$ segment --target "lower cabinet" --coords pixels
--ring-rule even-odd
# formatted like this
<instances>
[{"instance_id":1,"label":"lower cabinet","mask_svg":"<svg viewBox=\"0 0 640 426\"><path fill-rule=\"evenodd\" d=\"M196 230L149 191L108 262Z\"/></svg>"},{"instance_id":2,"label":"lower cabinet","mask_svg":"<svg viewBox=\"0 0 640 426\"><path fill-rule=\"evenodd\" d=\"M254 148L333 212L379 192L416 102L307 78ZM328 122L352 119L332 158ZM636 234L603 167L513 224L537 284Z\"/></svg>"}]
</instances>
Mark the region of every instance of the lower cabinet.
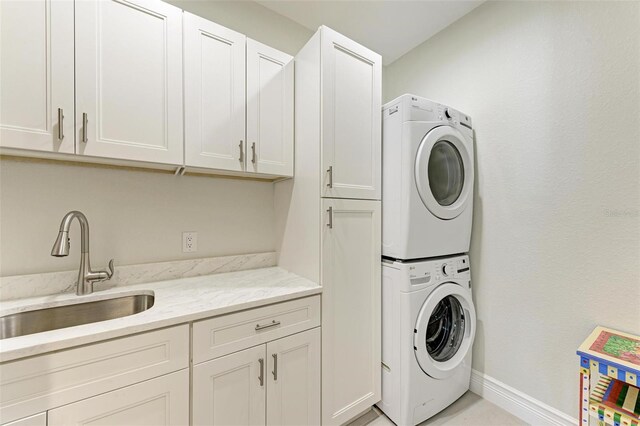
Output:
<instances>
[{"instance_id":1,"label":"lower cabinet","mask_svg":"<svg viewBox=\"0 0 640 426\"><path fill-rule=\"evenodd\" d=\"M96 425L189 425L189 372L187 368L173 373L73 403L48 411L47 426Z\"/></svg>"},{"instance_id":2,"label":"lower cabinet","mask_svg":"<svg viewBox=\"0 0 640 426\"><path fill-rule=\"evenodd\" d=\"M320 328L316 328L279 339L193 366L193 410L192 419L194 425L320 425Z\"/></svg>"},{"instance_id":3,"label":"lower cabinet","mask_svg":"<svg viewBox=\"0 0 640 426\"><path fill-rule=\"evenodd\" d=\"M264 384L264 364L266 356L266 349L264 344L193 366L193 425L259 425L265 423L265 398L266 390Z\"/></svg>"},{"instance_id":4,"label":"lower cabinet","mask_svg":"<svg viewBox=\"0 0 640 426\"><path fill-rule=\"evenodd\" d=\"M320 425L320 342L321 336L320 327L311 330L267 343L267 370L268 374L267 387L267 425Z\"/></svg>"},{"instance_id":5,"label":"lower cabinet","mask_svg":"<svg viewBox=\"0 0 640 426\"><path fill-rule=\"evenodd\" d=\"M166 425L294 425L320 425L321 362L320 295L315 295L231 313L176 326L17 360L0 363L0 426L56 426L91 425L95 426ZM192 347L189 338L192 326Z\"/></svg>"}]
</instances>

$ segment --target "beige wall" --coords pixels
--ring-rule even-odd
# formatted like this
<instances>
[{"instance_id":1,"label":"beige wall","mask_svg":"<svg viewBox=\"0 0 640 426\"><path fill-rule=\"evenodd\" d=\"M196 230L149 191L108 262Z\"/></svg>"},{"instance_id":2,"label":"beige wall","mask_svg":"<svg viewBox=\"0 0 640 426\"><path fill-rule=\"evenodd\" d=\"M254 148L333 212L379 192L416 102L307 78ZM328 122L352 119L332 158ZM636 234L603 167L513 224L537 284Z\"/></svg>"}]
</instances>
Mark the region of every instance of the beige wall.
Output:
<instances>
[{"instance_id":1,"label":"beige wall","mask_svg":"<svg viewBox=\"0 0 640 426\"><path fill-rule=\"evenodd\" d=\"M91 250L93 265L101 268L110 257L115 258L116 265L275 250L273 199L273 184L269 183L208 177L185 176L139 171L0 159L0 276L75 269L79 262L79 244L77 224L73 225L71 255L66 258L52 258L49 253L62 217L68 210L79 209L88 216L91 227ZM173 0L173 4L217 22L290 54L295 54L312 34L307 29L253 2L209 1L183 1ZM198 249L196 253L182 254L182 231L198 231Z\"/></svg>"},{"instance_id":2,"label":"beige wall","mask_svg":"<svg viewBox=\"0 0 640 426\"><path fill-rule=\"evenodd\" d=\"M387 101L403 93L415 93L456 107L472 116L476 133L476 192L471 254L473 285L478 314L478 331L474 348L474 368L577 418L577 346L597 323L640 334L640 116L640 2L488 2L385 69L385 96Z\"/></svg>"},{"instance_id":3,"label":"beige wall","mask_svg":"<svg viewBox=\"0 0 640 426\"><path fill-rule=\"evenodd\" d=\"M78 267L80 242L78 224L72 224L70 257L54 258L49 255L63 215L70 210L79 210L87 215L91 229L91 255L94 266L102 267L109 258L114 258L117 265L266 251L272 251L275 245L273 231L273 183L197 176L176 176L169 174L66 164L25 162L3 159L0 163L0 272L2 276L50 271L70 270ZM182 253L182 231L198 231L198 251L194 253Z\"/></svg>"}]
</instances>

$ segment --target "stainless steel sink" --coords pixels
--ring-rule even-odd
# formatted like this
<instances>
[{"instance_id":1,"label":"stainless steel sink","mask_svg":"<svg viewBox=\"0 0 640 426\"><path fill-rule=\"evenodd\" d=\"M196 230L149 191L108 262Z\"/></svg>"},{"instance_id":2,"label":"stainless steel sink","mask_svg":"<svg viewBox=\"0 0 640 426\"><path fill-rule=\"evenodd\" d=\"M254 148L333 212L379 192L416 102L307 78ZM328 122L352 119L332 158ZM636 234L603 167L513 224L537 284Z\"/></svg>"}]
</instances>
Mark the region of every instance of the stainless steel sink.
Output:
<instances>
[{"instance_id":1,"label":"stainless steel sink","mask_svg":"<svg viewBox=\"0 0 640 426\"><path fill-rule=\"evenodd\" d=\"M0 317L0 339L15 337L91 323L133 315L150 309L154 304L155 295L147 294L136 294L82 303L64 305L48 308L21 312Z\"/></svg>"}]
</instances>

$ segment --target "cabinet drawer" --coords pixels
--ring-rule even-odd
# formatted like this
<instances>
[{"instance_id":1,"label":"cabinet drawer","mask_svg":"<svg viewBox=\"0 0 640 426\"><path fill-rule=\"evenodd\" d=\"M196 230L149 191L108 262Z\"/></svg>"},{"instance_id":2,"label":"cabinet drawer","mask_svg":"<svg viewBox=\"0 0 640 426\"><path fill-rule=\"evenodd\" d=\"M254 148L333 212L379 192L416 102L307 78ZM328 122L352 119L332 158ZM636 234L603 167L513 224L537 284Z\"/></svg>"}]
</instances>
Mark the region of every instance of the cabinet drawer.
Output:
<instances>
[{"instance_id":1,"label":"cabinet drawer","mask_svg":"<svg viewBox=\"0 0 640 426\"><path fill-rule=\"evenodd\" d=\"M256 345L315 327L320 325L320 296L312 296L304 298L239 312L197 322L193 326L193 360L195 364L218 357Z\"/></svg>"},{"instance_id":2,"label":"cabinet drawer","mask_svg":"<svg viewBox=\"0 0 640 426\"><path fill-rule=\"evenodd\" d=\"M25 359L0 364L0 423L4 423L118 388L188 367L189 363L189 325L183 325L170 328L70 349Z\"/></svg>"}]
</instances>

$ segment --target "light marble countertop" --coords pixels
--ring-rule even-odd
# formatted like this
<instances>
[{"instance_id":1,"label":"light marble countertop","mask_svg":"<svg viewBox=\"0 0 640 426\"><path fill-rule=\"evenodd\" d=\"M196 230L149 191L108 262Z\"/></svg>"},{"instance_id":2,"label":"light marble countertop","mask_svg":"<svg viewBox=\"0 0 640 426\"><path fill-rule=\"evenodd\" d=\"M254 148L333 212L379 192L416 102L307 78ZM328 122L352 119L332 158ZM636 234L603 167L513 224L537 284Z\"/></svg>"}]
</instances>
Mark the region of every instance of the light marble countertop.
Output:
<instances>
[{"instance_id":1,"label":"light marble countertop","mask_svg":"<svg viewBox=\"0 0 640 426\"><path fill-rule=\"evenodd\" d=\"M322 289L315 283L278 267L263 268L126 286L96 292L87 296L77 296L73 294L50 295L2 302L0 306L0 316L18 312L73 303L79 303L139 293L153 293L155 297L154 306L146 311L126 317L6 339L0 340L0 363L26 357L96 342L215 316L241 310L321 293Z\"/></svg>"}]
</instances>

